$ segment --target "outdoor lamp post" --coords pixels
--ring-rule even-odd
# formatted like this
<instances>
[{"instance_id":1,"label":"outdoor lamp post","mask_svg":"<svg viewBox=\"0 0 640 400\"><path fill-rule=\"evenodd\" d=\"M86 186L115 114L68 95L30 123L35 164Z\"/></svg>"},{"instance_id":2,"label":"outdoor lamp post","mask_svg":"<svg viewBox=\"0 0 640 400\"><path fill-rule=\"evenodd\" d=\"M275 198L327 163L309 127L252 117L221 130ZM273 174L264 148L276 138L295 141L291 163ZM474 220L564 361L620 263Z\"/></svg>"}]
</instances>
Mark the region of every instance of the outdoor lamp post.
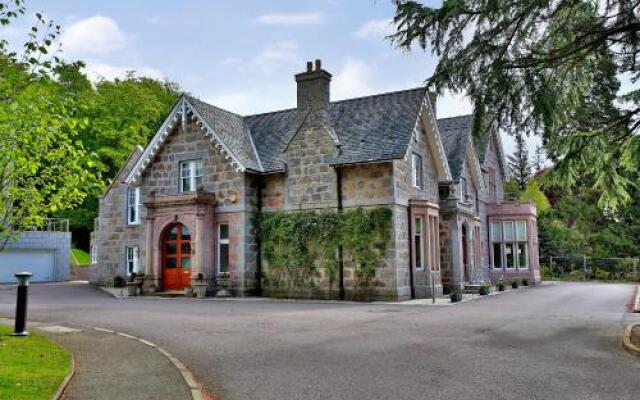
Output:
<instances>
[{"instance_id":1,"label":"outdoor lamp post","mask_svg":"<svg viewBox=\"0 0 640 400\"><path fill-rule=\"evenodd\" d=\"M32 274L27 271L14 274L18 282L17 291L16 311L14 332L10 335L15 336L28 336L29 333L25 330L26 326L27 301L29 280Z\"/></svg>"}]
</instances>

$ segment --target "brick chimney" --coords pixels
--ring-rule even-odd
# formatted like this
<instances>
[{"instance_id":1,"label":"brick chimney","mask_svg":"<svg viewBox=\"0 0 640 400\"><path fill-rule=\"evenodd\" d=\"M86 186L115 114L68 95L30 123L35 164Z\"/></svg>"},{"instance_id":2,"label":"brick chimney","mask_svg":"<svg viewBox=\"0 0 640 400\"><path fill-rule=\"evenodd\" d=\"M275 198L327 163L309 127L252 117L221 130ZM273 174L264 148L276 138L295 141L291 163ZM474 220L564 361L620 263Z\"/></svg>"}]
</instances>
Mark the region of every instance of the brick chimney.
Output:
<instances>
[{"instance_id":1,"label":"brick chimney","mask_svg":"<svg viewBox=\"0 0 640 400\"><path fill-rule=\"evenodd\" d=\"M312 109L317 110L325 107L329 104L330 98L330 83L332 75L321 68L321 60L316 59L315 63L307 62L307 67L306 71L295 75L295 79L297 83L297 109Z\"/></svg>"}]
</instances>

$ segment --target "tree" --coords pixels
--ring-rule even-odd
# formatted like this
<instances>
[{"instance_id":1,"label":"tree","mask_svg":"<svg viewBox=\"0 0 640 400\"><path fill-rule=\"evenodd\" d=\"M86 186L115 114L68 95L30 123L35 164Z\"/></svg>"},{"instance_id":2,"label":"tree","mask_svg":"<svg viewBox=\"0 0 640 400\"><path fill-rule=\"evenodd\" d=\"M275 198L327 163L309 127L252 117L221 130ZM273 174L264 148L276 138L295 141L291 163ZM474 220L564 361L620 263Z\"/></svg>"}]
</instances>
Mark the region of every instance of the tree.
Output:
<instances>
[{"instance_id":1,"label":"tree","mask_svg":"<svg viewBox=\"0 0 640 400\"><path fill-rule=\"evenodd\" d=\"M568 187L578 186L581 176L592 179L599 193L598 204L604 208L612 209L629 202L631 190L640 177L640 88L621 93L618 75L625 74L633 81L640 79L639 57L640 51L640 0L611 0L607 1L577 0L536 1L524 0L445 0L440 8L427 7L414 1L394 0L396 11L394 20L399 30L390 38L402 48L410 51L415 43L423 49L429 48L440 60L428 83L439 93L446 89L467 94L474 104L476 120L475 133L480 134L488 127L498 126L512 133L536 134L541 136L549 157L557 164L553 171L557 181Z\"/></svg>"},{"instance_id":2,"label":"tree","mask_svg":"<svg viewBox=\"0 0 640 400\"><path fill-rule=\"evenodd\" d=\"M8 241L16 236L20 231L43 225L47 217L56 212L74 207L84 199L87 193L97 184L94 159L84 148L78 138L78 130L88 125L87 119L80 116L80 106L72 99L66 97L58 84L45 71L50 67L41 63L34 52L28 49L29 54L25 62L4 51L0 51L0 130L0 211L0 250L4 249ZM46 53L40 49L36 53L41 55Z\"/></svg>"},{"instance_id":3,"label":"tree","mask_svg":"<svg viewBox=\"0 0 640 400\"><path fill-rule=\"evenodd\" d=\"M166 115L179 96L179 88L175 83L162 81L144 77L134 77L133 73L129 73L124 79L116 79L112 81L100 80L93 86L83 71L84 63L80 61L70 63L60 63L56 69L59 82L69 96L84 105L83 115L92 122L81 129L79 136L87 150L96 155L97 167L101 172L103 185L107 185L112 181L127 157L136 145L146 145L163 121ZM98 213L98 198L102 193L101 189L89 193L85 201L76 208L58 213L57 217L69 219L74 242L77 247L88 249L93 223Z\"/></svg>"},{"instance_id":4,"label":"tree","mask_svg":"<svg viewBox=\"0 0 640 400\"><path fill-rule=\"evenodd\" d=\"M516 134L516 147L513 155L508 156L508 165L511 176L517 183L520 190L525 190L531 174L531 165L528 150L522 134Z\"/></svg>"}]
</instances>

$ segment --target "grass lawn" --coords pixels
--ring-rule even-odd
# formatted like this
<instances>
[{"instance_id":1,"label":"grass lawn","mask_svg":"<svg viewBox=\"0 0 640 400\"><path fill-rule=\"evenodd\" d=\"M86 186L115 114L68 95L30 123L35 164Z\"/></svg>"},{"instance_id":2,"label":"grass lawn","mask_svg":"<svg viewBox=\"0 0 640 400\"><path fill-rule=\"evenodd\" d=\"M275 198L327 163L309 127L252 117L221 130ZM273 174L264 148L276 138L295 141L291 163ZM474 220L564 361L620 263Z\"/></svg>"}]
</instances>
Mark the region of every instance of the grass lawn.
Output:
<instances>
[{"instance_id":1,"label":"grass lawn","mask_svg":"<svg viewBox=\"0 0 640 400\"><path fill-rule=\"evenodd\" d=\"M70 371L71 356L65 349L37 334L32 333L27 337L13 337L8 335L13 331L9 326L0 325L0 399L22 400L49 399L53 396L64 379Z\"/></svg>"},{"instance_id":2,"label":"grass lawn","mask_svg":"<svg viewBox=\"0 0 640 400\"><path fill-rule=\"evenodd\" d=\"M73 265L84 266L89 266L91 263L91 259L90 254L80 249L75 248L71 250L71 262Z\"/></svg>"}]
</instances>

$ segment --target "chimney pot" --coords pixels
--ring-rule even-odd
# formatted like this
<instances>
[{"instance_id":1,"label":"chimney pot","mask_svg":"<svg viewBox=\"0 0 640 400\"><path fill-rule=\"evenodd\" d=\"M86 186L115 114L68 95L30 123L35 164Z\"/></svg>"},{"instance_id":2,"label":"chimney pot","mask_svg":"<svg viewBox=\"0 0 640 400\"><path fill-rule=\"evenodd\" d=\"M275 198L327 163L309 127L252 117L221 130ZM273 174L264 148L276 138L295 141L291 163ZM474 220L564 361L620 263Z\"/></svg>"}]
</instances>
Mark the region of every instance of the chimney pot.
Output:
<instances>
[{"instance_id":1,"label":"chimney pot","mask_svg":"<svg viewBox=\"0 0 640 400\"><path fill-rule=\"evenodd\" d=\"M307 64L307 72L312 72L313 68L313 63L310 61L308 61Z\"/></svg>"},{"instance_id":2,"label":"chimney pot","mask_svg":"<svg viewBox=\"0 0 640 400\"><path fill-rule=\"evenodd\" d=\"M321 70L321 61L320 59L316 59L315 62L315 70L317 71Z\"/></svg>"}]
</instances>

